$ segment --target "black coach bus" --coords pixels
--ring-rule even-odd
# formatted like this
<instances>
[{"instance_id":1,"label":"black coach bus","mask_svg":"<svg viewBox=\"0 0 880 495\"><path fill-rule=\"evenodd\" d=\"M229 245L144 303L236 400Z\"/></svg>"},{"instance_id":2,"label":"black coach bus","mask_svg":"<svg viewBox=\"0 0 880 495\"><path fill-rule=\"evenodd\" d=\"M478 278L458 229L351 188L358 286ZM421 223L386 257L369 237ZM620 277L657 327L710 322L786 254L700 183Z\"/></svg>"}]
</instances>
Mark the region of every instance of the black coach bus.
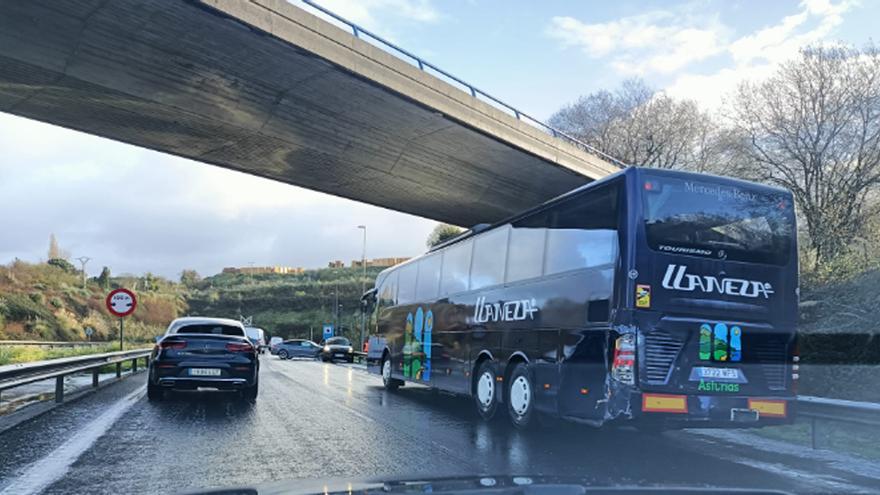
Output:
<instances>
[{"instance_id":1,"label":"black coach bus","mask_svg":"<svg viewBox=\"0 0 880 495\"><path fill-rule=\"evenodd\" d=\"M646 428L752 426L792 422L797 369L796 340L798 277L795 217L791 193L784 190L724 177L632 167L605 179L594 182L496 224L472 230L409 261L383 271L364 299L372 314L367 366L392 390L408 381L471 397L483 419L505 412L516 427L528 427L543 414L598 426L608 422L631 421Z\"/></svg>"}]
</instances>

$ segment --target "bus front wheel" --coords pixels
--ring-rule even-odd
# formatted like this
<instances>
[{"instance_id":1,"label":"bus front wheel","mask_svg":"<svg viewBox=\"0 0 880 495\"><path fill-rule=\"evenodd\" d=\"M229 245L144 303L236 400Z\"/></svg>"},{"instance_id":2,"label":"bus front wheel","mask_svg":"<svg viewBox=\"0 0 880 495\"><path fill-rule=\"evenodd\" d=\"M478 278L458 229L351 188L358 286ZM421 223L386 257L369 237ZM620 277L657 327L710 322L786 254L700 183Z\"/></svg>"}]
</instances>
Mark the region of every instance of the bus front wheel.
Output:
<instances>
[{"instance_id":1,"label":"bus front wheel","mask_svg":"<svg viewBox=\"0 0 880 495\"><path fill-rule=\"evenodd\" d=\"M496 414L498 403L496 395L498 392L498 388L496 384L496 370L493 362L488 360L481 363L475 376L474 391L473 395L477 411L481 418L485 420L491 420Z\"/></svg>"},{"instance_id":2,"label":"bus front wheel","mask_svg":"<svg viewBox=\"0 0 880 495\"><path fill-rule=\"evenodd\" d=\"M517 363L511 373L507 386L506 402L509 416L512 423L517 429L528 429L536 424L536 413L534 405L535 399L535 392L534 381L525 363Z\"/></svg>"}]
</instances>

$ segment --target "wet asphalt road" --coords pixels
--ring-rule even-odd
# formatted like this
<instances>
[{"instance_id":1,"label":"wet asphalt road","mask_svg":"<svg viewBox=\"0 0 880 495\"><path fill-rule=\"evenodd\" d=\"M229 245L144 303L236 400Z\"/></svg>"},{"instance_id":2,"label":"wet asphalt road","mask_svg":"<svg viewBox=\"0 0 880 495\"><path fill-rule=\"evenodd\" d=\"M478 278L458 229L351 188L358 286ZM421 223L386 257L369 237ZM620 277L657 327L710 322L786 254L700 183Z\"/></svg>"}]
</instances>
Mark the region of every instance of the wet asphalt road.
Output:
<instances>
[{"instance_id":1,"label":"wet asphalt road","mask_svg":"<svg viewBox=\"0 0 880 495\"><path fill-rule=\"evenodd\" d=\"M145 396L143 373L54 410L0 434L0 488L23 490L36 487L45 493L169 493L203 488L308 478L421 477L486 474L563 475L586 477L604 485L700 485L772 488L814 493L880 491L880 471L802 455L796 448L785 450L755 441L733 441L730 434L671 432L655 436L623 430L598 431L584 427L562 426L525 433L513 430L502 421L487 424L477 421L469 401L417 387L405 387L393 394L382 390L379 378L353 366L304 361L281 361L269 356L263 359L260 396L255 404L244 403L229 394L210 392L176 394L160 403L149 403ZM72 434L93 431L95 437L70 441ZM27 481L58 477L45 487ZM105 412L116 407L118 415L107 421Z\"/></svg>"}]
</instances>

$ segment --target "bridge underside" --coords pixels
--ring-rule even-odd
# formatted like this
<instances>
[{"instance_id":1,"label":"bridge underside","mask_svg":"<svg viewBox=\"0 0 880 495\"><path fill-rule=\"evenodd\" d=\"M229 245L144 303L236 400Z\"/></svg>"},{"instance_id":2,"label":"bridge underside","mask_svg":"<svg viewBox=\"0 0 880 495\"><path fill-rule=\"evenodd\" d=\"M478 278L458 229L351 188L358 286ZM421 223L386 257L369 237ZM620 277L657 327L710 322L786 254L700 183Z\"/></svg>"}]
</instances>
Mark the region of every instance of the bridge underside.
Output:
<instances>
[{"instance_id":1,"label":"bridge underside","mask_svg":"<svg viewBox=\"0 0 880 495\"><path fill-rule=\"evenodd\" d=\"M158 0L70 1L46 0L0 0L0 111L6 112L380 206L459 225L491 221L536 204L591 180L589 175L492 136L485 129L430 106L219 11L194 2ZM269 17L267 22L280 31L282 20Z\"/></svg>"}]
</instances>

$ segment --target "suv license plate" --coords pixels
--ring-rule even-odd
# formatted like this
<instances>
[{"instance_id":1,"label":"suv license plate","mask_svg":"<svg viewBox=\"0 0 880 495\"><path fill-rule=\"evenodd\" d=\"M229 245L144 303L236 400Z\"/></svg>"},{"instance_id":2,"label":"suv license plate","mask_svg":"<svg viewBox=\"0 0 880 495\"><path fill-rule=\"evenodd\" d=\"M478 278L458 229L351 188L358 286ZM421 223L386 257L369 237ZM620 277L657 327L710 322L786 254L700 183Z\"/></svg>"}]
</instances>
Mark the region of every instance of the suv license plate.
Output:
<instances>
[{"instance_id":1,"label":"suv license plate","mask_svg":"<svg viewBox=\"0 0 880 495\"><path fill-rule=\"evenodd\" d=\"M759 411L754 409L734 408L730 410L730 418L732 422L745 423L753 423L759 421Z\"/></svg>"},{"instance_id":2,"label":"suv license plate","mask_svg":"<svg viewBox=\"0 0 880 495\"><path fill-rule=\"evenodd\" d=\"M221 376L221 370L214 368L191 368L189 371L190 376Z\"/></svg>"}]
</instances>

